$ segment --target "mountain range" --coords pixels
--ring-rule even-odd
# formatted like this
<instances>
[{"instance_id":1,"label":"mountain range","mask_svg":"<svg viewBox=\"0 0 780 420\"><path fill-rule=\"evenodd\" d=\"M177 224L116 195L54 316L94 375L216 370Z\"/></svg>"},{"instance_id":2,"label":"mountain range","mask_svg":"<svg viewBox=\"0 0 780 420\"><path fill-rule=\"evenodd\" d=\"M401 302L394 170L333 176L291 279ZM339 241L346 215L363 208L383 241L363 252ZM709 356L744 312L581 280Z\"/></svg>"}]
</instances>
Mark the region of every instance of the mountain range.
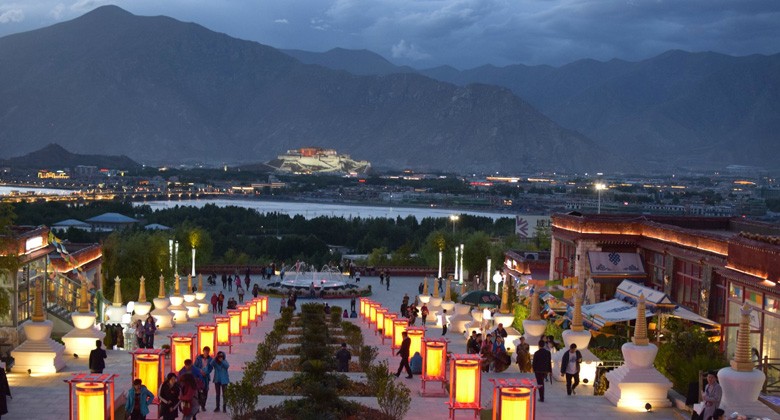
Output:
<instances>
[{"instance_id":1,"label":"mountain range","mask_svg":"<svg viewBox=\"0 0 780 420\"><path fill-rule=\"evenodd\" d=\"M23 169L43 169L56 170L66 168L72 169L80 165L109 169L136 169L142 166L126 156L87 155L75 154L70 152L57 144L50 144L39 150L34 151L22 156L15 157L5 160L0 160L0 166Z\"/></svg>"},{"instance_id":2,"label":"mountain range","mask_svg":"<svg viewBox=\"0 0 780 420\"><path fill-rule=\"evenodd\" d=\"M612 168L618 160L580 133L560 127L507 88L483 84L455 85L412 72L375 75L358 75L302 62L274 48L220 34L193 23L185 23L166 17L138 17L116 6L102 6L72 21L0 38L0 157L20 155L55 142L79 154L126 155L137 161L151 163L268 161L284 151L304 146L331 148L371 162L374 168L507 172L551 170L583 171Z\"/></svg>"},{"instance_id":3,"label":"mountain range","mask_svg":"<svg viewBox=\"0 0 780 420\"><path fill-rule=\"evenodd\" d=\"M780 129L780 54L736 57L711 52L694 53L672 50L647 60L630 62L614 59L609 61L581 60L560 67L515 65L498 67L488 65L462 71L447 66L418 70L419 74L463 86L473 83L481 83L506 87L562 126L584 134L596 142L607 154L618 155L640 167L714 169L730 164L755 165L773 169L780 155L778 140ZM322 53L287 52L301 61L345 70L357 74L368 74L370 68L378 75L409 71L409 67L398 67L371 51L332 50ZM338 66L332 63L338 58Z\"/></svg>"}]
</instances>

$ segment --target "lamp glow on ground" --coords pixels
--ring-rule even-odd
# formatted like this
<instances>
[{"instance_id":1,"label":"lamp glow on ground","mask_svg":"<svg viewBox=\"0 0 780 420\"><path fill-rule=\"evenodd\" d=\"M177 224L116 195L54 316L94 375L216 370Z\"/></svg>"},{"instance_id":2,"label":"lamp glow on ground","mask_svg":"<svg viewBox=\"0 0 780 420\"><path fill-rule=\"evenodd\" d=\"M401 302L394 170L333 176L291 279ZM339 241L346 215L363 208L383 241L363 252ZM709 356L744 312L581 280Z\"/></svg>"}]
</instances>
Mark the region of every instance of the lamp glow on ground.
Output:
<instances>
[{"instance_id":1,"label":"lamp glow on ground","mask_svg":"<svg viewBox=\"0 0 780 420\"><path fill-rule=\"evenodd\" d=\"M217 346L228 346L229 351L232 355L232 344L230 338L230 317L227 315L215 315L214 318L217 326L216 331L216 340Z\"/></svg>"},{"instance_id":2,"label":"lamp glow on ground","mask_svg":"<svg viewBox=\"0 0 780 420\"><path fill-rule=\"evenodd\" d=\"M454 420L455 416L455 410L474 410L475 418L478 418L481 407L481 358L477 355L468 354L464 355L453 355L450 360L450 399L448 403L449 409L449 418Z\"/></svg>"},{"instance_id":3,"label":"lamp glow on ground","mask_svg":"<svg viewBox=\"0 0 780 420\"><path fill-rule=\"evenodd\" d=\"M232 342L232 337L239 337L239 342L243 342L242 335L243 337L241 326L241 310L228 310L227 313L230 319L229 324L229 332Z\"/></svg>"},{"instance_id":4,"label":"lamp glow on ground","mask_svg":"<svg viewBox=\"0 0 780 420\"><path fill-rule=\"evenodd\" d=\"M535 396L536 392L536 386L530 379L491 379L490 381L494 384L493 413L493 420L534 420L535 416L536 400Z\"/></svg>"},{"instance_id":5,"label":"lamp glow on ground","mask_svg":"<svg viewBox=\"0 0 780 420\"><path fill-rule=\"evenodd\" d=\"M211 350L211 354L216 354L218 345L217 340L217 323L197 323L198 333L198 345L197 349L202 354L204 347L208 346Z\"/></svg>"},{"instance_id":6,"label":"lamp glow on ground","mask_svg":"<svg viewBox=\"0 0 780 420\"><path fill-rule=\"evenodd\" d=\"M197 334L191 333L174 333L169 335L171 342L170 346L171 350L171 372L178 373L184 365L186 359L194 360L197 354L197 346L196 344Z\"/></svg>"},{"instance_id":7,"label":"lamp glow on ground","mask_svg":"<svg viewBox=\"0 0 780 420\"><path fill-rule=\"evenodd\" d=\"M71 379L63 381L69 384L69 420L106 420L114 418L114 379L119 375L97 374L75 374Z\"/></svg>"},{"instance_id":8,"label":"lamp glow on ground","mask_svg":"<svg viewBox=\"0 0 780 420\"><path fill-rule=\"evenodd\" d=\"M133 360L132 367L132 379L140 378L142 382L156 398L160 385L162 384L164 372L164 359L167 349L137 349L130 352Z\"/></svg>"},{"instance_id":9,"label":"lamp glow on ground","mask_svg":"<svg viewBox=\"0 0 780 420\"><path fill-rule=\"evenodd\" d=\"M420 395L425 396L446 396L446 391L444 385L446 378L446 370L447 348L449 341L447 338L430 338L426 337L422 339L422 355L423 359L421 380L422 384L420 391ZM426 382L441 382L441 389L434 390L426 389Z\"/></svg>"}]
</instances>

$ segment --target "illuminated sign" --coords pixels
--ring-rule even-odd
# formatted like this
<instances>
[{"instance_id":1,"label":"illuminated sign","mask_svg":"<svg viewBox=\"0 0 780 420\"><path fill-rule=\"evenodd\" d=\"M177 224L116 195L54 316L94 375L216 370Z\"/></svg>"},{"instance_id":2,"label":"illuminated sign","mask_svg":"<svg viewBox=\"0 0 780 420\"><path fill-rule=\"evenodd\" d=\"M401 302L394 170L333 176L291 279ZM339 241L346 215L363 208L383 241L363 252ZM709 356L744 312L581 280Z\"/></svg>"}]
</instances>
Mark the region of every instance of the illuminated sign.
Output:
<instances>
[{"instance_id":1,"label":"illuminated sign","mask_svg":"<svg viewBox=\"0 0 780 420\"><path fill-rule=\"evenodd\" d=\"M42 247L43 245L43 237L41 236L38 236L27 239L25 245L25 252L28 252Z\"/></svg>"}]
</instances>

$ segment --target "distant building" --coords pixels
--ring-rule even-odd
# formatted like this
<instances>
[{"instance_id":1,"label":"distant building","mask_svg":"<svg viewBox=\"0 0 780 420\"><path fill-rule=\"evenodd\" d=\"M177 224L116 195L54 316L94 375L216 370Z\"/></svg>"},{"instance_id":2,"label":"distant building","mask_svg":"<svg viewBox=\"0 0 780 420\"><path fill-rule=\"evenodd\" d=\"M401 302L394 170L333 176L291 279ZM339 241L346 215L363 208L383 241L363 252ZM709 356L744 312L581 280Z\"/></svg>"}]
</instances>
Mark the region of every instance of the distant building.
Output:
<instances>
[{"instance_id":1,"label":"distant building","mask_svg":"<svg viewBox=\"0 0 780 420\"><path fill-rule=\"evenodd\" d=\"M39 179L69 179L70 175L66 171L60 170L54 171L44 170L40 170L37 175Z\"/></svg>"},{"instance_id":2,"label":"distant building","mask_svg":"<svg viewBox=\"0 0 780 420\"><path fill-rule=\"evenodd\" d=\"M147 230L171 230L171 228L160 224L155 224L157 223L153 224L150 224L143 227Z\"/></svg>"},{"instance_id":3,"label":"distant building","mask_svg":"<svg viewBox=\"0 0 780 420\"><path fill-rule=\"evenodd\" d=\"M139 220L116 213L107 213L92 218L85 221L91 225L92 230L99 231L111 231L122 230L139 223Z\"/></svg>"},{"instance_id":4,"label":"distant building","mask_svg":"<svg viewBox=\"0 0 780 420\"><path fill-rule=\"evenodd\" d=\"M52 224L51 230L57 232L62 232L66 231L70 228L85 230L91 230L91 225L85 222L73 219L69 219Z\"/></svg>"},{"instance_id":5,"label":"distant building","mask_svg":"<svg viewBox=\"0 0 780 420\"><path fill-rule=\"evenodd\" d=\"M358 161L351 159L350 155L344 154L339 155L335 149L323 149L311 147L307 147L287 151L287 153L281 155L267 164L279 171L285 172L302 173L366 173L370 168L370 163L364 160Z\"/></svg>"}]
</instances>

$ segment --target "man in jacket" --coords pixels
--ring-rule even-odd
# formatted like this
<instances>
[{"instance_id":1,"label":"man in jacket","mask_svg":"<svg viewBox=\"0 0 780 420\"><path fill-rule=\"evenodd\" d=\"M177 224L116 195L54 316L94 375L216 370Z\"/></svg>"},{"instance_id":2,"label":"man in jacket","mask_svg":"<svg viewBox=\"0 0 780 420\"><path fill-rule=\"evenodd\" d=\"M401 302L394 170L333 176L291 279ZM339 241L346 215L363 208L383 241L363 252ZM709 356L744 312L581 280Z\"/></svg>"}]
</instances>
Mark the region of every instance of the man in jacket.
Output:
<instances>
[{"instance_id":1,"label":"man in jacket","mask_svg":"<svg viewBox=\"0 0 780 420\"><path fill-rule=\"evenodd\" d=\"M207 399L209 389L209 385L213 368L212 363L214 358L210 356L210 347L206 346L203 349L203 353L197 357L194 363L194 368L200 371L201 375L202 375L203 389L199 396L199 400L202 412L206 410L205 406Z\"/></svg>"},{"instance_id":2,"label":"man in jacket","mask_svg":"<svg viewBox=\"0 0 780 420\"><path fill-rule=\"evenodd\" d=\"M402 334L403 340L400 348L396 354L401 357L401 361L397 372L394 376L399 377L403 369L405 368L408 374L407 378L409 379L413 378L412 372L409 363L410 350L411 340L408 336L408 334L405 330Z\"/></svg>"},{"instance_id":3,"label":"man in jacket","mask_svg":"<svg viewBox=\"0 0 780 420\"><path fill-rule=\"evenodd\" d=\"M532 364L539 390L539 401L544 403L544 383L545 377L549 375L552 371L551 353L545 348L545 344L543 340L540 340L538 344L539 348L534 354Z\"/></svg>"},{"instance_id":4,"label":"man in jacket","mask_svg":"<svg viewBox=\"0 0 780 420\"><path fill-rule=\"evenodd\" d=\"M347 348L347 344L342 342L341 348L336 354L336 358L338 361L338 372L349 372L349 362L351 359L351 353Z\"/></svg>"},{"instance_id":5,"label":"man in jacket","mask_svg":"<svg viewBox=\"0 0 780 420\"><path fill-rule=\"evenodd\" d=\"M214 375L213 380L215 386L216 396L216 407L214 412L219 412L220 399L230 381L228 372L229 364L225 359L225 352L219 351L216 358L212 362L213 371ZM226 412L226 403L223 399L222 412Z\"/></svg>"},{"instance_id":6,"label":"man in jacket","mask_svg":"<svg viewBox=\"0 0 780 420\"><path fill-rule=\"evenodd\" d=\"M105 366L105 360L107 356L106 350L102 349L102 344L101 340L96 340L96 348L90 352L89 361L89 368L91 373L103 373Z\"/></svg>"},{"instance_id":7,"label":"man in jacket","mask_svg":"<svg viewBox=\"0 0 780 420\"><path fill-rule=\"evenodd\" d=\"M130 420L145 420L145 419L149 412L148 404L151 404L154 399L154 395L143 385L141 379L135 379L132 386L127 395L127 400L125 408Z\"/></svg>"},{"instance_id":8,"label":"man in jacket","mask_svg":"<svg viewBox=\"0 0 780 420\"><path fill-rule=\"evenodd\" d=\"M579 383L580 364L582 361L581 353L577 349L576 344L572 343L569 350L563 355L561 366L561 376L565 375L566 379L567 395L576 394L575 389Z\"/></svg>"}]
</instances>

